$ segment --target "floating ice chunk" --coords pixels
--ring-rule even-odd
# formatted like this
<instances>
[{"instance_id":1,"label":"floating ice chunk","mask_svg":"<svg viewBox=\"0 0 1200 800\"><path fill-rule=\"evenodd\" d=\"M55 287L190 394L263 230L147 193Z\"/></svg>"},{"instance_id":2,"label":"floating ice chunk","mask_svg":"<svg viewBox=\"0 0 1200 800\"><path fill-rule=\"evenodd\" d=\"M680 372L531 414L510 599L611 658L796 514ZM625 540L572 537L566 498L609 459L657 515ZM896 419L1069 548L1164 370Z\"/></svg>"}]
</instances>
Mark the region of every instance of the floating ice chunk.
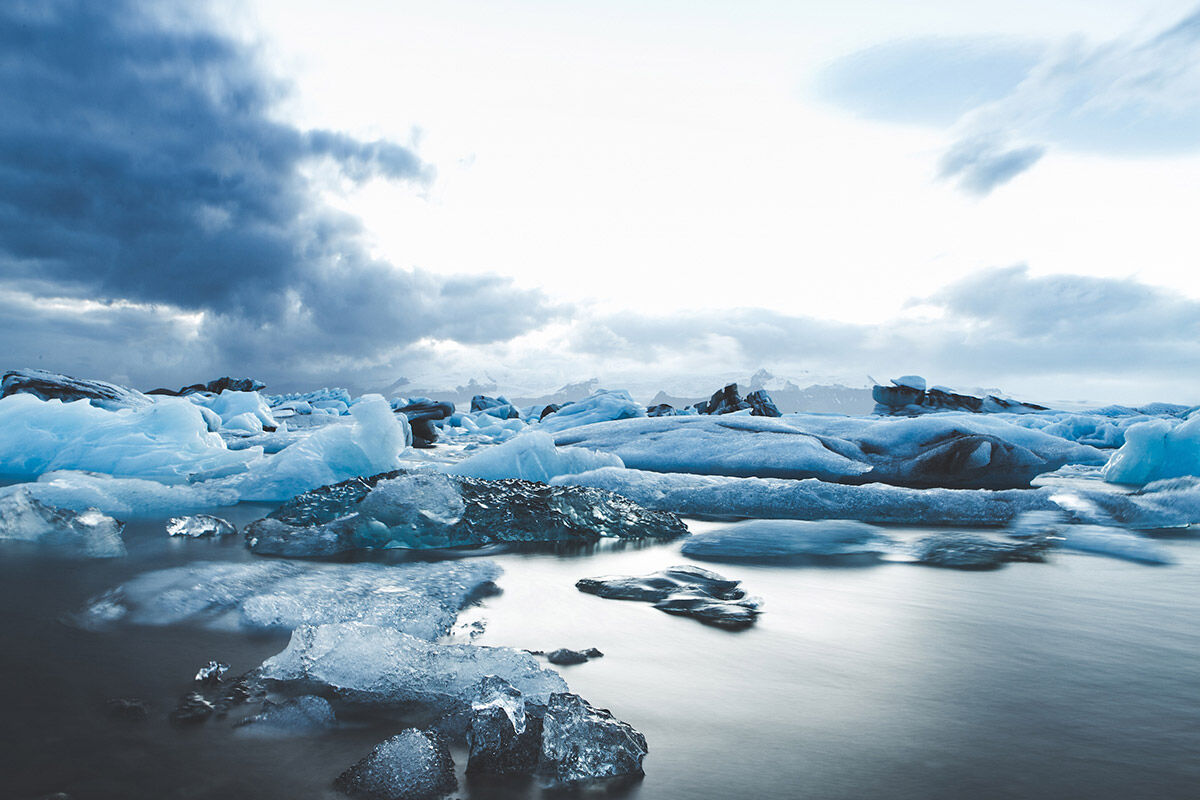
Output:
<instances>
[{"instance_id":1,"label":"floating ice chunk","mask_svg":"<svg viewBox=\"0 0 1200 800\"><path fill-rule=\"evenodd\" d=\"M244 500L276 501L285 500L308 490L363 475L371 475L396 469L401 455L411 438L407 420L392 413L389 403L378 395L365 395L350 411L352 424L326 426L285 448L230 484Z\"/></svg>"},{"instance_id":2,"label":"floating ice chunk","mask_svg":"<svg viewBox=\"0 0 1200 800\"><path fill-rule=\"evenodd\" d=\"M236 729L239 735L261 738L279 738L308 735L323 732L336 727L336 718L330 703L323 698L312 695L303 695L276 703L268 700L260 713L241 721Z\"/></svg>"},{"instance_id":3,"label":"floating ice chunk","mask_svg":"<svg viewBox=\"0 0 1200 800\"><path fill-rule=\"evenodd\" d=\"M761 561L824 564L873 562L896 547L893 540L877 528L860 522L834 519L815 521L776 519L759 519L736 523L689 537L682 548L683 554L696 559L719 561Z\"/></svg>"},{"instance_id":4,"label":"floating ice chunk","mask_svg":"<svg viewBox=\"0 0 1200 800\"><path fill-rule=\"evenodd\" d=\"M378 475L325 487L297 497L246 529L249 548L258 554L294 557L326 557L354 550L393 548L427 549L506 542L595 541L602 537L631 538L671 538L686 534L686 526L674 515L648 511L616 494L578 487L556 487L516 480L488 481L424 471Z\"/></svg>"},{"instance_id":5,"label":"floating ice chunk","mask_svg":"<svg viewBox=\"0 0 1200 800\"><path fill-rule=\"evenodd\" d=\"M96 407L112 410L147 406L153 402L151 398L141 392L122 386L103 381L79 379L38 369L23 369L6 372L0 382L0 398L23 393L44 400L56 399L65 402L84 400Z\"/></svg>"},{"instance_id":6,"label":"floating ice chunk","mask_svg":"<svg viewBox=\"0 0 1200 800\"><path fill-rule=\"evenodd\" d=\"M261 456L256 451L236 452L228 450L219 435L211 433L200 410L186 399L164 397L151 405L115 411L97 408L83 401L64 403L57 400L43 401L29 394L18 394L0 399L0 475L30 479L54 470L83 470L123 477L147 478L169 483L182 483L194 474L210 470L244 470L247 464Z\"/></svg>"},{"instance_id":7,"label":"floating ice chunk","mask_svg":"<svg viewBox=\"0 0 1200 800\"><path fill-rule=\"evenodd\" d=\"M649 575L637 577L610 576L580 579L575 586L581 591L612 599L641 600L654 603L654 607L669 613L693 617L708 624L734 630L748 627L756 621L762 602L749 596L739 587L740 581L727 579L716 573L697 567L685 565L672 567Z\"/></svg>"},{"instance_id":8,"label":"floating ice chunk","mask_svg":"<svg viewBox=\"0 0 1200 800\"><path fill-rule=\"evenodd\" d=\"M486 676L481 681L478 697L472 704L466 736L469 755L466 771L470 773L497 774L530 774L536 769L541 750L542 721L540 716L527 713L522 693L506 681L496 676Z\"/></svg>"},{"instance_id":9,"label":"floating ice chunk","mask_svg":"<svg viewBox=\"0 0 1200 800\"><path fill-rule=\"evenodd\" d=\"M607 422L559 433L555 444L579 446L617 454L629 468L741 477L816 478L844 483L880 482L917 488L1024 488L1037 474L1052 471L1068 463L1103 464L1108 457L1097 449L979 415L952 415L889 419L855 418L826 415L790 415L780 418L727 415L719 417L664 417Z\"/></svg>"},{"instance_id":10,"label":"floating ice chunk","mask_svg":"<svg viewBox=\"0 0 1200 800\"><path fill-rule=\"evenodd\" d=\"M924 392L927 387L926 379L921 376L915 375L907 375L892 379L892 383L897 386L911 388L919 392Z\"/></svg>"},{"instance_id":11,"label":"floating ice chunk","mask_svg":"<svg viewBox=\"0 0 1200 800\"><path fill-rule=\"evenodd\" d=\"M15 490L0 495L0 540L28 542L64 555L92 558L106 558L124 556L125 549L121 534L123 524L93 509L79 513L46 505L23 488L17 486Z\"/></svg>"},{"instance_id":12,"label":"floating ice chunk","mask_svg":"<svg viewBox=\"0 0 1200 800\"><path fill-rule=\"evenodd\" d=\"M90 601L82 615L83 624L94 627L120 620L133 624L156 625L193 624L219 629L291 629L301 625L355 620L392 627L428 641L449 633L459 610L474 598L490 590L501 569L491 561L471 560L467 561L389 565L356 564L314 565L275 561L248 563L206 562L145 573Z\"/></svg>"},{"instance_id":13,"label":"floating ice chunk","mask_svg":"<svg viewBox=\"0 0 1200 800\"><path fill-rule=\"evenodd\" d=\"M1058 530L1058 534L1063 540L1062 546L1067 549L1103 555L1121 559L1150 564L1170 564L1174 560L1166 549L1146 537L1122 529L1097 525L1065 525Z\"/></svg>"},{"instance_id":14,"label":"floating ice chunk","mask_svg":"<svg viewBox=\"0 0 1200 800\"><path fill-rule=\"evenodd\" d=\"M0 488L0 498L15 491L25 491L45 504L77 511L94 508L104 513L126 519L160 517L237 504L238 496L236 490L211 483L197 483L182 485L166 485L156 481L133 478L114 478L107 475L66 471L43 474L36 482Z\"/></svg>"},{"instance_id":15,"label":"floating ice chunk","mask_svg":"<svg viewBox=\"0 0 1200 800\"><path fill-rule=\"evenodd\" d=\"M528 698L545 705L552 693L566 691L566 684L557 673L541 668L532 655L516 649L467 645L437 645L392 628L356 622L343 622L316 626L302 626L293 631L288 647L262 664L264 677L271 680L326 686L349 699L373 704L394 705L419 704L464 715L476 697L481 679L492 674L505 680Z\"/></svg>"},{"instance_id":16,"label":"floating ice chunk","mask_svg":"<svg viewBox=\"0 0 1200 800\"><path fill-rule=\"evenodd\" d=\"M1175 477L1200 475L1200 415L1194 415L1187 420L1180 423L1163 420L1151 420L1131 426L1125 431L1125 443L1110 459L1103 472L1105 480L1115 483L1140 484Z\"/></svg>"},{"instance_id":17,"label":"floating ice chunk","mask_svg":"<svg viewBox=\"0 0 1200 800\"><path fill-rule=\"evenodd\" d=\"M555 433L571 428L598 422L646 416L645 407L634 401L627 391L605 391L601 390L582 400L565 406L541 420L539 429L546 432Z\"/></svg>"},{"instance_id":18,"label":"floating ice chunk","mask_svg":"<svg viewBox=\"0 0 1200 800\"><path fill-rule=\"evenodd\" d=\"M243 430L257 432L278 427L278 422L274 417L266 400L256 391L237 391L227 390L215 395L192 394L187 397L197 405L207 407L219 415L225 429ZM254 420L247 419L247 415Z\"/></svg>"},{"instance_id":19,"label":"floating ice chunk","mask_svg":"<svg viewBox=\"0 0 1200 800\"><path fill-rule=\"evenodd\" d=\"M447 469L452 474L494 480L514 478L530 481L547 482L555 476L582 472L607 466L624 467L620 457L610 453L600 453L582 448L567 447L557 448L552 437L541 431L530 430L502 444L484 450Z\"/></svg>"},{"instance_id":20,"label":"floating ice chunk","mask_svg":"<svg viewBox=\"0 0 1200 800\"><path fill-rule=\"evenodd\" d=\"M195 538L214 536L218 537L237 534L237 528L224 519L204 514L171 518L166 525L168 535Z\"/></svg>"},{"instance_id":21,"label":"floating ice chunk","mask_svg":"<svg viewBox=\"0 0 1200 800\"><path fill-rule=\"evenodd\" d=\"M570 783L605 778L643 775L642 762L648 750L645 737L627 724L616 719L606 710L594 708L576 694L556 693L551 696L543 721L542 757L539 769L559 781Z\"/></svg>"},{"instance_id":22,"label":"floating ice chunk","mask_svg":"<svg viewBox=\"0 0 1200 800\"><path fill-rule=\"evenodd\" d=\"M353 797L369 800L437 800L456 790L458 786L451 754L445 741L436 733L409 728L376 746L369 755L341 774L336 780L335 786Z\"/></svg>"}]
</instances>

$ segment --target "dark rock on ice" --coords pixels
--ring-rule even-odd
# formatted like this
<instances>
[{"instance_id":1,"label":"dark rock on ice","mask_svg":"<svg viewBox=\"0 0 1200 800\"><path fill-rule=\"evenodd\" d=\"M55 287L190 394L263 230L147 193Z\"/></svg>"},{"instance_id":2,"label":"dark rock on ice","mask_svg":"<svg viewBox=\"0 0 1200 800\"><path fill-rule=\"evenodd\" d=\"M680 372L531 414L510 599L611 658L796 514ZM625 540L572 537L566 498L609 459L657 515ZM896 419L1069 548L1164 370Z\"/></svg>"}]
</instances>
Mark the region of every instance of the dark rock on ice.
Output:
<instances>
[{"instance_id":1,"label":"dark rock on ice","mask_svg":"<svg viewBox=\"0 0 1200 800\"><path fill-rule=\"evenodd\" d=\"M546 417L559 411L564 405L556 403L551 403L542 408L539 416L539 420L543 419Z\"/></svg>"},{"instance_id":2,"label":"dark rock on ice","mask_svg":"<svg viewBox=\"0 0 1200 800\"><path fill-rule=\"evenodd\" d=\"M107 701L107 710L110 716L127 721L141 721L148 718L149 710L145 702L139 698L114 698Z\"/></svg>"},{"instance_id":3,"label":"dark rock on ice","mask_svg":"<svg viewBox=\"0 0 1200 800\"><path fill-rule=\"evenodd\" d=\"M740 629L752 625L757 618L761 604L757 599L747 597L745 591L739 588L740 581L727 579L716 573L698 567L684 566L673 567L650 575L635 577L612 576L580 579L575 586L581 591L612 599L638 600L652 602L655 607L668 613L690 616L708 624L729 629Z\"/></svg>"},{"instance_id":4,"label":"dark rock on ice","mask_svg":"<svg viewBox=\"0 0 1200 800\"><path fill-rule=\"evenodd\" d=\"M300 495L246 529L248 547L257 554L291 557L326 557L352 551L391 548L425 549L512 542L593 542L602 537L669 539L687 534L686 526L673 514L648 511L616 494L590 488L555 486L513 479L495 481L470 478L429 471L411 472L397 471L327 486Z\"/></svg>"},{"instance_id":5,"label":"dark rock on ice","mask_svg":"<svg viewBox=\"0 0 1200 800\"><path fill-rule=\"evenodd\" d=\"M432 800L443 797L457 789L458 785L449 748L439 734L410 728L376 746L369 755L340 775L335 782L336 787L352 796L369 800Z\"/></svg>"},{"instance_id":6,"label":"dark rock on ice","mask_svg":"<svg viewBox=\"0 0 1200 800\"><path fill-rule=\"evenodd\" d=\"M319 733L336 727L336 717L328 701L316 695L304 695L279 702L265 701L262 710L257 714L243 720L237 724L238 731L245 735L268 737L283 737Z\"/></svg>"},{"instance_id":7,"label":"dark rock on ice","mask_svg":"<svg viewBox=\"0 0 1200 800\"><path fill-rule=\"evenodd\" d=\"M585 653L581 651L577 651L564 648L561 648L550 652L547 656L548 661L552 664L563 666L564 665L573 665L585 663L589 660L589 656Z\"/></svg>"},{"instance_id":8,"label":"dark rock on ice","mask_svg":"<svg viewBox=\"0 0 1200 800\"><path fill-rule=\"evenodd\" d=\"M438 402L426 399L416 399L401 407L395 409L396 413L404 414L408 421L413 434L413 447L429 447L437 440L438 436L434 422L450 417L454 412L454 404L447 402Z\"/></svg>"},{"instance_id":9,"label":"dark rock on ice","mask_svg":"<svg viewBox=\"0 0 1200 800\"><path fill-rule=\"evenodd\" d=\"M551 696L543 718L542 751L538 771L561 782L570 783L622 776L643 775L642 763L648 749L645 737L629 725L614 718L608 710L594 708L576 694L558 693Z\"/></svg>"},{"instance_id":10,"label":"dark rock on ice","mask_svg":"<svg viewBox=\"0 0 1200 800\"><path fill-rule=\"evenodd\" d=\"M194 680L198 683L211 686L219 684L225 674L229 669L229 665L213 660L206 665L200 668L196 674Z\"/></svg>"},{"instance_id":11,"label":"dark rock on ice","mask_svg":"<svg viewBox=\"0 0 1200 800\"><path fill-rule=\"evenodd\" d=\"M736 383L728 385L714 393L701 413L712 415L728 414L740 410L748 409L752 407L740 397Z\"/></svg>"},{"instance_id":12,"label":"dark rock on ice","mask_svg":"<svg viewBox=\"0 0 1200 800\"><path fill-rule=\"evenodd\" d=\"M466 732L468 751L467 773L498 774L531 774L536 769L540 758L542 739L542 717L536 713L528 713L522 693L506 681L496 676L487 676L481 681L478 698L472 704L470 721Z\"/></svg>"},{"instance_id":13,"label":"dark rock on ice","mask_svg":"<svg viewBox=\"0 0 1200 800\"><path fill-rule=\"evenodd\" d=\"M647 417L655 417L676 416L678 413L674 407L665 403L658 404L647 407L646 412Z\"/></svg>"},{"instance_id":14,"label":"dark rock on ice","mask_svg":"<svg viewBox=\"0 0 1200 800\"><path fill-rule=\"evenodd\" d=\"M519 418L519 411L504 397L495 398L477 394L471 399L471 412L485 412L502 419Z\"/></svg>"},{"instance_id":15,"label":"dark rock on ice","mask_svg":"<svg viewBox=\"0 0 1200 800\"><path fill-rule=\"evenodd\" d=\"M934 566L968 570L985 570L998 568L1009 562L1040 562L1045 560L1045 554L1053 546L1049 536L1031 536L1019 539L971 533L939 532L924 537L915 544L914 554L918 562Z\"/></svg>"},{"instance_id":16,"label":"dark rock on ice","mask_svg":"<svg viewBox=\"0 0 1200 800\"><path fill-rule=\"evenodd\" d=\"M152 395L183 396L200 392L216 394L226 391L249 392L260 391L266 387L266 383L250 378L235 378L226 376L203 384L193 384L177 390L162 388L152 390L147 393Z\"/></svg>"},{"instance_id":17,"label":"dark rock on ice","mask_svg":"<svg viewBox=\"0 0 1200 800\"><path fill-rule=\"evenodd\" d=\"M943 389L935 388L926 389L924 380L916 376L907 376L894 380L892 386L875 385L871 391L876 404L875 413L883 415L908 415L936 411L954 410L975 413L994 413L998 412L1027 413L1049 410L1044 406L1011 400L991 395L982 398L954 393Z\"/></svg>"},{"instance_id":18,"label":"dark rock on ice","mask_svg":"<svg viewBox=\"0 0 1200 800\"><path fill-rule=\"evenodd\" d=\"M749 520L735 523L690 537L682 549L683 555L702 560L737 562L761 562L816 565L859 564L875 562L882 555L893 550L895 545L891 538L873 526L860 522L844 520L805 521L801 520Z\"/></svg>"},{"instance_id":19,"label":"dark rock on ice","mask_svg":"<svg viewBox=\"0 0 1200 800\"><path fill-rule=\"evenodd\" d=\"M146 406L153 402L148 396L134 389L103 381L79 379L38 369L23 369L6 372L0 380L0 397L21 393L27 393L44 400L58 399L64 402L87 400L91 405L110 410Z\"/></svg>"},{"instance_id":20,"label":"dark rock on ice","mask_svg":"<svg viewBox=\"0 0 1200 800\"><path fill-rule=\"evenodd\" d=\"M237 534L236 527L224 519L204 514L199 514L190 516L170 518L166 527L168 535L194 538L207 537L218 537Z\"/></svg>"},{"instance_id":21,"label":"dark rock on ice","mask_svg":"<svg viewBox=\"0 0 1200 800\"><path fill-rule=\"evenodd\" d=\"M752 407L752 415L756 416L773 417L780 417L782 414L766 391L761 389L749 393L744 401Z\"/></svg>"}]
</instances>

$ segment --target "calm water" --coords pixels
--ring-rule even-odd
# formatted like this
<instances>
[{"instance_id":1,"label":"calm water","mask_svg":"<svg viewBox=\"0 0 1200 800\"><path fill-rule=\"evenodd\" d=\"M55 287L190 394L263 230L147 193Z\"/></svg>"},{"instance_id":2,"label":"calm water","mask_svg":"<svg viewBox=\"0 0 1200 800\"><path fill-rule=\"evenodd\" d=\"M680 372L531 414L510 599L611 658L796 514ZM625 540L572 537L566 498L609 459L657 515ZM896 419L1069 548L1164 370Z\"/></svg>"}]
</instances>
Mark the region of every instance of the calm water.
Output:
<instances>
[{"instance_id":1,"label":"calm water","mask_svg":"<svg viewBox=\"0 0 1200 800\"><path fill-rule=\"evenodd\" d=\"M605 658L560 670L573 690L642 730L651 745L644 782L614 795L649 800L696 798L1196 798L1200 790L1200 540L1164 540L1178 564L1156 568L1090 556L1058 554L1050 564L1015 564L996 572L968 573L898 564L846 569L711 565L765 599L765 613L756 627L740 634L721 631L635 603L599 599L572 588L579 576L641 573L684 562L676 545L599 552L588 556L501 554L503 593L464 615L487 620L479 643L538 649L599 647ZM0 657L1 795L22 798L62 791L76 798L335 798L329 781L402 725L383 719L354 719L334 734L277 741L241 738L226 720L178 730L164 719L200 664L219 657L240 673L281 649L287 636L252 636L177 628L125 628L103 633L84 632L62 621L88 598L142 571L204 559L250 559L237 542L171 541L157 522L127 527L128 559L88 563L48 560L9 546L0 550L0 597L7 614ZM529 783L464 781L459 797L510 798L545 795ZM126 723L107 716L105 700L132 695L151 704L150 720ZM240 524L261 515L262 508L244 507L225 514Z\"/></svg>"}]
</instances>

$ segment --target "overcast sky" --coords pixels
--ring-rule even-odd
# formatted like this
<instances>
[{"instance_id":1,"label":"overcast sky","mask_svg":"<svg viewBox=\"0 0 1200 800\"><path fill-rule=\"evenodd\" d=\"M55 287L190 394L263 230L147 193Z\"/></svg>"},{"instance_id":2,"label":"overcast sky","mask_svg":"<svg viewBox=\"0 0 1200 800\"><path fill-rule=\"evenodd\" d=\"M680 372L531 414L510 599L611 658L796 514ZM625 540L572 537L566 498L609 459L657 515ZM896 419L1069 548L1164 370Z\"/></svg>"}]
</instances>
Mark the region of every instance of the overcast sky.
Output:
<instances>
[{"instance_id":1,"label":"overcast sky","mask_svg":"<svg viewBox=\"0 0 1200 800\"><path fill-rule=\"evenodd\" d=\"M90 3L79 0L0 5L0 331L7 363L150 385L180 385L229 373L255 375L279 390L329 384L384 388L403 375L420 387L454 386L474 377L534 391L596 376L606 385L698 391L764 368L802 383L921 373L937 384L997 387L1035 400L1200 401L1200 281L1195 230L1200 204L1200 12L1191 2L798 2L416 2Z\"/></svg>"}]
</instances>

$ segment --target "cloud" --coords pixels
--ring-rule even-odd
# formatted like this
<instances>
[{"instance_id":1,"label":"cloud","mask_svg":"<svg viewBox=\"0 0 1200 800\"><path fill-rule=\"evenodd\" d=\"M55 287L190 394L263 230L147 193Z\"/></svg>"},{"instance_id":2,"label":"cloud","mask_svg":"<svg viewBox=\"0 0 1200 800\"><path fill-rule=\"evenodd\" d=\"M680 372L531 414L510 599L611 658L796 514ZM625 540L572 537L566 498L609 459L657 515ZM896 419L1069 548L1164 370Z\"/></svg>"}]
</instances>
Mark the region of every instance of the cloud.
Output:
<instances>
[{"instance_id":1,"label":"cloud","mask_svg":"<svg viewBox=\"0 0 1200 800\"><path fill-rule=\"evenodd\" d=\"M446 338L475 343L512 337L544 323L558 313L539 292L518 289L504 278L447 277L399 268L368 256L359 222L322 204L310 177L312 164L326 163L351 182L378 177L423 185L434 173L410 147L387 141L362 141L338 131L296 129L274 115L287 87L264 72L250 50L199 19L168 15L165 8L131 0L91 3L84 0L53 0L45 3L6 2L0 9L0 291L47 301L101 301L89 310L98 340L95 368L136 373L147 325L131 324L131 310L160 334L184 320L202 361L176 363L176 374L210 369L313 376L337 365L379 366L417 340ZM26 337L6 357L28 361L47 354L47 346ZM19 328L20 319L6 319L0 327Z\"/></svg>"},{"instance_id":2,"label":"cloud","mask_svg":"<svg viewBox=\"0 0 1200 800\"><path fill-rule=\"evenodd\" d=\"M1199 9L1176 24L1148 37L1135 32L1097 44L1074 38L1049 47L1042 43L979 39L904 40L850 55L827 68L822 84L828 97L848 108L877 118L931 125L945 129L953 139L941 161L941 177L956 179L964 190L984 194L1030 168L1053 148L1123 157L1187 153L1200 151L1200 13Z\"/></svg>"}]
</instances>

